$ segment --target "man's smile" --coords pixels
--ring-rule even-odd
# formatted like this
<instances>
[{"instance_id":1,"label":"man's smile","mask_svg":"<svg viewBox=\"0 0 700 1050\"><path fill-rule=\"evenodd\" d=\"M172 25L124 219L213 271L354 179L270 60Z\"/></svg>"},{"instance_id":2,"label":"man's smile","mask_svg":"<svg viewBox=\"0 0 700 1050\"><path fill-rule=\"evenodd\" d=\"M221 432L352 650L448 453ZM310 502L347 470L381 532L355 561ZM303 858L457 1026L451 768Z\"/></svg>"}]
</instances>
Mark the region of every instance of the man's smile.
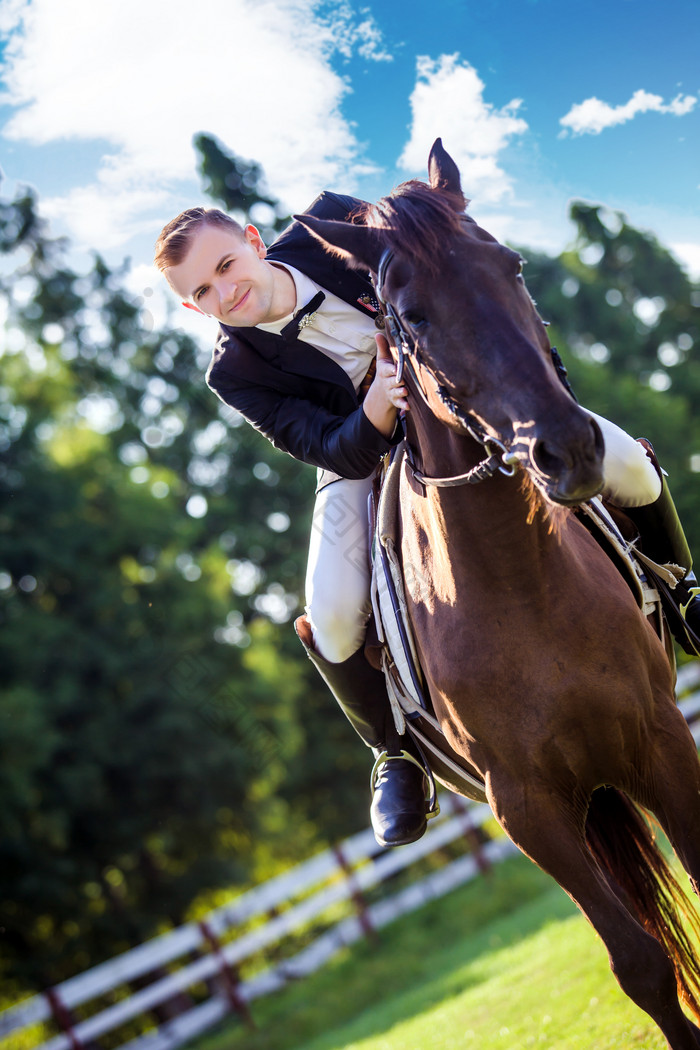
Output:
<instances>
[{"instance_id":1,"label":"man's smile","mask_svg":"<svg viewBox=\"0 0 700 1050\"><path fill-rule=\"evenodd\" d=\"M248 289L228 310L229 313L234 313L245 303L248 298L250 294L251 289Z\"/></svg>"}]
</instances>

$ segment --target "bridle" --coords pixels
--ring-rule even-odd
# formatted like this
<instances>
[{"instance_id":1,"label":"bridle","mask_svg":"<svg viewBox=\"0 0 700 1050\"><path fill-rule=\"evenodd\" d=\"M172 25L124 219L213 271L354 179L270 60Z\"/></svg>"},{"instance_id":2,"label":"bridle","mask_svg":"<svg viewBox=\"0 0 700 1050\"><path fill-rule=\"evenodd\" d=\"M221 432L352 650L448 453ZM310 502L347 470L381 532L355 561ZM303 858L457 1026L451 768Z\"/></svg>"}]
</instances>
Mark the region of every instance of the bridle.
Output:
<instances>
[{"instance_id":1,"label":"bridle","mask_svg":"<svg viewBox=\"0 0 700 1050\"><path fill-rule=\"evenodd\" d=\"M395 254L394 249L386 248L381 256L377 272L376 295L384 311L386 328L398 355L396 380L400 384L406 371L410 373L416 387L427 406L432 410L416 370L415 364L421 364L435 382L438 397L474 440L484 448L487 457L463 474L447 477L430 477L423 474L415 464L412 451L407 444L407 461L414 478L419 484L436 487L455 487L467 484L477 484L498 473L513 477L519 458L501 441L488 434L480 422L463 410L458 403L421 360L417 344L408 334L394 306L383 296L387 272Z\"/></svg>"}]
</instances>

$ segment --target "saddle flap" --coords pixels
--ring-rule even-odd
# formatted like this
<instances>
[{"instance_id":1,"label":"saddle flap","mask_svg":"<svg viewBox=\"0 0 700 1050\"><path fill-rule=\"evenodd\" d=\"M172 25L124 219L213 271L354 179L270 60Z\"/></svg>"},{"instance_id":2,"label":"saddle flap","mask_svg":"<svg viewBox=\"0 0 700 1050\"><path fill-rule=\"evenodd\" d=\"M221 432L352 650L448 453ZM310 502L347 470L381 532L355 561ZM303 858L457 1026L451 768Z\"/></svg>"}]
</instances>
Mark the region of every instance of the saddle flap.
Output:
<instances>
[{"instance_id":1,"label":"saddle flap","mask_svg":"<svg viewBox=\"0 0 700 1050\"><path fill-rule=\"evenodd\" d=\"M372 602L376 631L382 646L382 663L396 728L399 733L410 732L435 777L447 787L477 801L485 801L484 781L448 744L431 708L409 619L398 547L398 522L399 488L405 461L405 446L398 446L384 478L379 497L372 546Z\"/></svg>"}]
</instances>

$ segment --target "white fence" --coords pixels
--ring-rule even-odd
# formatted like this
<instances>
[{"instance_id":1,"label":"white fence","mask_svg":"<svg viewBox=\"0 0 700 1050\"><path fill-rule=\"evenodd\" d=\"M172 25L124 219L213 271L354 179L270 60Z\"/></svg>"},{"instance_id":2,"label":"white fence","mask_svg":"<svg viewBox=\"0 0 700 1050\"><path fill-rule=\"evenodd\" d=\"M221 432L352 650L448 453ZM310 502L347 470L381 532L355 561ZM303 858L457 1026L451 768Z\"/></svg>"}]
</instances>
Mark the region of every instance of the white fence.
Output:
<instances>
[{"instance_id":1,"label":"white fence","mask_svg":"<svg viewBox=\"0 0 700 1050\"><path fill-rule=\"evenodd\" d=\"M209 913L204 919L170 931L0 1013L0 1039L38 1024L37 1050L94 1050L102 1036L110 1032L110 1045L125 1050L172 1050L202 1033L234 1010L250 1023L249 1003L317 970L341 948L375 932L388 923L463 884L516 850L502 835L490 839L482 827L492 814L487 806L442 793L440 816L430 822L426 835L415 844L381 852L368 828ZM365 896L404 869L460 840L459 855L395 892L368 903ZM316 924L325 924L323 931L294 954L266 967L263 963L247 980L238 979L240 965ZM700 743L700 691L682 699L680 706ZM700 683L700 663L685 666L679 675L679 695ZM178 997L184 1009L173 1018L157 1022L158 1010ZM119 1043L119 1030L139 1019L146 1032ZM346 905L340 918L334 912ZM196 988L199 1002L190 998Z\"/></svg>"}]
</instances>

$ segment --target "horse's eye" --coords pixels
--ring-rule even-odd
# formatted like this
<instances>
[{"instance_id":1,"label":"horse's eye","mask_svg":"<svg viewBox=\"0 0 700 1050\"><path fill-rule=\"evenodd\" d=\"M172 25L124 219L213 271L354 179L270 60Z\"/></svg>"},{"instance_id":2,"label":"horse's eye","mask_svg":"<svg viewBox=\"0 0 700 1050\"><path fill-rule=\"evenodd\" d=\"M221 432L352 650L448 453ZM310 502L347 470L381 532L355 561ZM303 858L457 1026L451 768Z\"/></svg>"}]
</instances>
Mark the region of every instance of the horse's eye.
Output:
<instances>
[{"instance_id":1,"label":"horse's eye","mask_svg":"<svg viewBox=\"0 0 700 1050\"><path fill-rule=\"evenodd\" d=\"M427 319L418 311L410 310L405 313L404 317L406 322L411 328L416 329L426 326L428 323Z\"/></svg>"},{"instance_id":2,"label":"horse's eye","mask_svg":"<svg viewBox=\"0 0 700 1050\"><path fill-rule=\"evenodd\" d=\"M516 276L521 277L523 273L523 269L526 261L521 257L519 257L517 263Z\"/></svg>"}]
</instances>

